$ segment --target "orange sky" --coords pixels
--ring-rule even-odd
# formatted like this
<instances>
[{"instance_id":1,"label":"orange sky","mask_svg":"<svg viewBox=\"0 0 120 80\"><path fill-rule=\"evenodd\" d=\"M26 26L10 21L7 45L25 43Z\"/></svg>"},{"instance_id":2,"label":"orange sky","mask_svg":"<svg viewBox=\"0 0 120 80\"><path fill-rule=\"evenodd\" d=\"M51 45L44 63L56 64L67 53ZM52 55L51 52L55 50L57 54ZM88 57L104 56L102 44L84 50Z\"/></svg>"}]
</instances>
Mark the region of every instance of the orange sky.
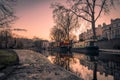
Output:
<instances>
[{"instance_id":1,"label":"orange sky","mask_svg":"<svg viewBox=\"0 0 120 80\"><path fill-rule=\"evenodd\" d=\"M36 5L30 5L32 4L25 6L20 5L20 6L16 8L16 15L20 18L16 21L15 22L14 27L25 29L27 29L27 32L22 32L22 31L20 32L19 30L19 34L17 31L18 34L29 38L33 38L33 36L36 36L41 38L51 40L49 39L50 27L51 29L54 25L52 15L52 8L51 10L50 5L52 1L53 0L47 0L43 1L40 1L36 3L34 4ZM115 9L111 11L110 15L101 16L101 17L96 24L102 24L103 22L110 23L110 19L113 18L113 19L119 17L120 19L120 11L118 6L115 11ZM83 31L84 28L80 28L80 30L78 31ZM78 32L79 35L80 32Z\"/></svg>"}]
</instances>

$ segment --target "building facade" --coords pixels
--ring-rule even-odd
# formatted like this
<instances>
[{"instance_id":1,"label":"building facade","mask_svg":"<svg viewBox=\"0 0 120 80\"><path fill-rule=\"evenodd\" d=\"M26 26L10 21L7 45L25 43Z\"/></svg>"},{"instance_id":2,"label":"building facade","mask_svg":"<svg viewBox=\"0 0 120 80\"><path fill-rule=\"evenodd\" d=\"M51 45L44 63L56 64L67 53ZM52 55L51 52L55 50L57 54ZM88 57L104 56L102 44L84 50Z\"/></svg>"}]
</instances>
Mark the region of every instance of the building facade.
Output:
<instances>
[{"instance_id":1,"label":"building facade","mask_svg":"<svg viewBox=\"0 0 120 80\"><path fill-rule=\"evenodd\" d=\"M103 26L103 38L105 38L109 40L112 39L120 38L120 18L118 18L114 20L111 19L111 24L107 25L104 23Z\"/></svg>"},{"instance_id":2,"label":"building facade","mask_svg":"<svg viewBox=\"0 0 120 80\"><path fill-rule=\"evenodd\" d=\"M99 25L98 26L96 29L96 35L98 40L105 39L109 40L112 39L120 38L120 18L116 18L118 19L113 19L115 20L111 19L111 23L107 25L104 23L103 22L103 26ZM93 38L93 33L92 29L88 29L90 30L87 30L87 32L81 33L79 36L79 40L88 40Z\"/></svg>"},{"instance_id":3,"label":"building facade","mask_svg":"<svg viewBox=\"0 0 120 80\"><path fill-rule=\"evenodd\" d=\"M88 29L90 30L87 30L87 32L81 33L79 36L79 40L88 40L93 38L93 33L92 29ZM97 39L101 39L102 37L102 30L103 32L102 27L103 26L99 25L98 26L96 29L96 33Z\"/></svg>"}]
</instances>

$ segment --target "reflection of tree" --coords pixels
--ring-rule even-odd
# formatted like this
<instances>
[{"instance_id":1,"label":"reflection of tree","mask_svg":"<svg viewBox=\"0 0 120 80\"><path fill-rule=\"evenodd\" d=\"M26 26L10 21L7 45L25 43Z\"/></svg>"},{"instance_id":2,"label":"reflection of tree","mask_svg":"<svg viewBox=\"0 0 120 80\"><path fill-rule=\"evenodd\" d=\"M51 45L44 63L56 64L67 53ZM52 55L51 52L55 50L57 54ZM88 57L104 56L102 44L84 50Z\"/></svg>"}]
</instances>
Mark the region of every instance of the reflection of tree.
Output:
<instances>
[{"instance_id":1,"label":"reflection of tree","mask_svg":"<svg viewBox=\"0 0 120 80\"><path fill-rule=\"evenodd\" d=\"M93 72L93 80L97 80L97 75L103 76L103 78L109 78L109 75L113 77L114 79L115 80L119 80L120 70L119 72L120 68L120 59L119 61L120 57L119 55L116 55L105 53L104 54L102 53L101 52L99 56L88 55L87 58L83 59L80 59L80 64L85 67L88 67L88 70L92 70ZM96 73L99 72L98 74Z\"/></svg>"},{"instance_id":2,"label":"reflection of tree","mask_svg":"<svg viewBox=\"0 0 120 80\"><path fill-rule=\"evenodd\" d=\"M97 67L98 59L97 61L99 53L94 53L96 54L89 55L87 56L91 59L89 59L93 64L93 80L97 80Z\"/></svg>"},{"instance_id":3,"label":"reflection of tree","mask_svg":"<svg viewBox=\"0 0 120 80\"><path fill-rule=\"evenodd\" d=\"M91 80L97 80L97 71L98 59L99 53L94 53L96 54L89 54L85 55L88 57L86 59L80 60L82 65L86 66L84 67L88 66L88 69L92 69L93 71L93 79Z\"/></svg>"},{"instance_id":4,"label":"reflection of tree","mask_svg":"<svg viewBox=\"0 0 120 80\"><path fill-rule=\"evenodd\" d=\"M94 63L94 67L93 74L93 80L97 80L97 61L96 60L92 63Z\"/></svg>"},{"instance_id":5,"label":"reflection of tree","mask_svg":"<svg viewBox=\"0 0 120 80\"><path fill-rule=\"evenodd\" d=\"M54 63L58 65L59 65L67 70L70 70L70 62L72 58L72 53L68 53L70 52L66 53L58 53L56 54L56 58L54 59Z\"/></svg>"}]
</instances>

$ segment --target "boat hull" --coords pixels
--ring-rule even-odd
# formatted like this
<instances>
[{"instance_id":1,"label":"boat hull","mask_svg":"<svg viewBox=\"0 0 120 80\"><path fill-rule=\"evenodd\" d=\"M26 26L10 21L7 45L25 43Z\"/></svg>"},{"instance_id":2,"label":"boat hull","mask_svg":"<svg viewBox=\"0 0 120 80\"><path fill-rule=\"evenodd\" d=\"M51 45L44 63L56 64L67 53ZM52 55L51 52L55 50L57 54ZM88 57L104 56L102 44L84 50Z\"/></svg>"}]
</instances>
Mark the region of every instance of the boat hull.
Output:
<instances>
[{"instance_id":1,"label":"boat hull","mask_svg":"<svg viewBox=\"0 0 120 80\"><path fill-rule=\"evenodd\" d=\"M87 46L89 47L79 48L72 48L73 53L74 52L87 53L98 53L99 52L99 48L96 46Z\"/></svg>"}]
</instances>

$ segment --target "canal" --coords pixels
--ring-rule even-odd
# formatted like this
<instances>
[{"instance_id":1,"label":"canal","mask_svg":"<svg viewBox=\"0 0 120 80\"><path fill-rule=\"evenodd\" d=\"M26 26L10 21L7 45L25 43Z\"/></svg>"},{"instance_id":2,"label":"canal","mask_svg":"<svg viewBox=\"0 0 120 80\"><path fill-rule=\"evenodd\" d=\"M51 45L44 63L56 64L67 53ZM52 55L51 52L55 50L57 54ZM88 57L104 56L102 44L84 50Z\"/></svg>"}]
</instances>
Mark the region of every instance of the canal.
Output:
<instances>
[{"instance_id":1,"label":"canal","mask_svg":"<svg viewBox=\"0 0 120 80\"><path fill-rule=\"evenodd\" d=\"M84 80L120 80L120 55L112 54L105 52L93 53L89 54L88 52L88 54L75 52L56 52L42 51L41 53L47 57L53 65L54 64L55 64L62 67L67 70L75 74L80 77Z\"/></svg>"}]
</instances>

